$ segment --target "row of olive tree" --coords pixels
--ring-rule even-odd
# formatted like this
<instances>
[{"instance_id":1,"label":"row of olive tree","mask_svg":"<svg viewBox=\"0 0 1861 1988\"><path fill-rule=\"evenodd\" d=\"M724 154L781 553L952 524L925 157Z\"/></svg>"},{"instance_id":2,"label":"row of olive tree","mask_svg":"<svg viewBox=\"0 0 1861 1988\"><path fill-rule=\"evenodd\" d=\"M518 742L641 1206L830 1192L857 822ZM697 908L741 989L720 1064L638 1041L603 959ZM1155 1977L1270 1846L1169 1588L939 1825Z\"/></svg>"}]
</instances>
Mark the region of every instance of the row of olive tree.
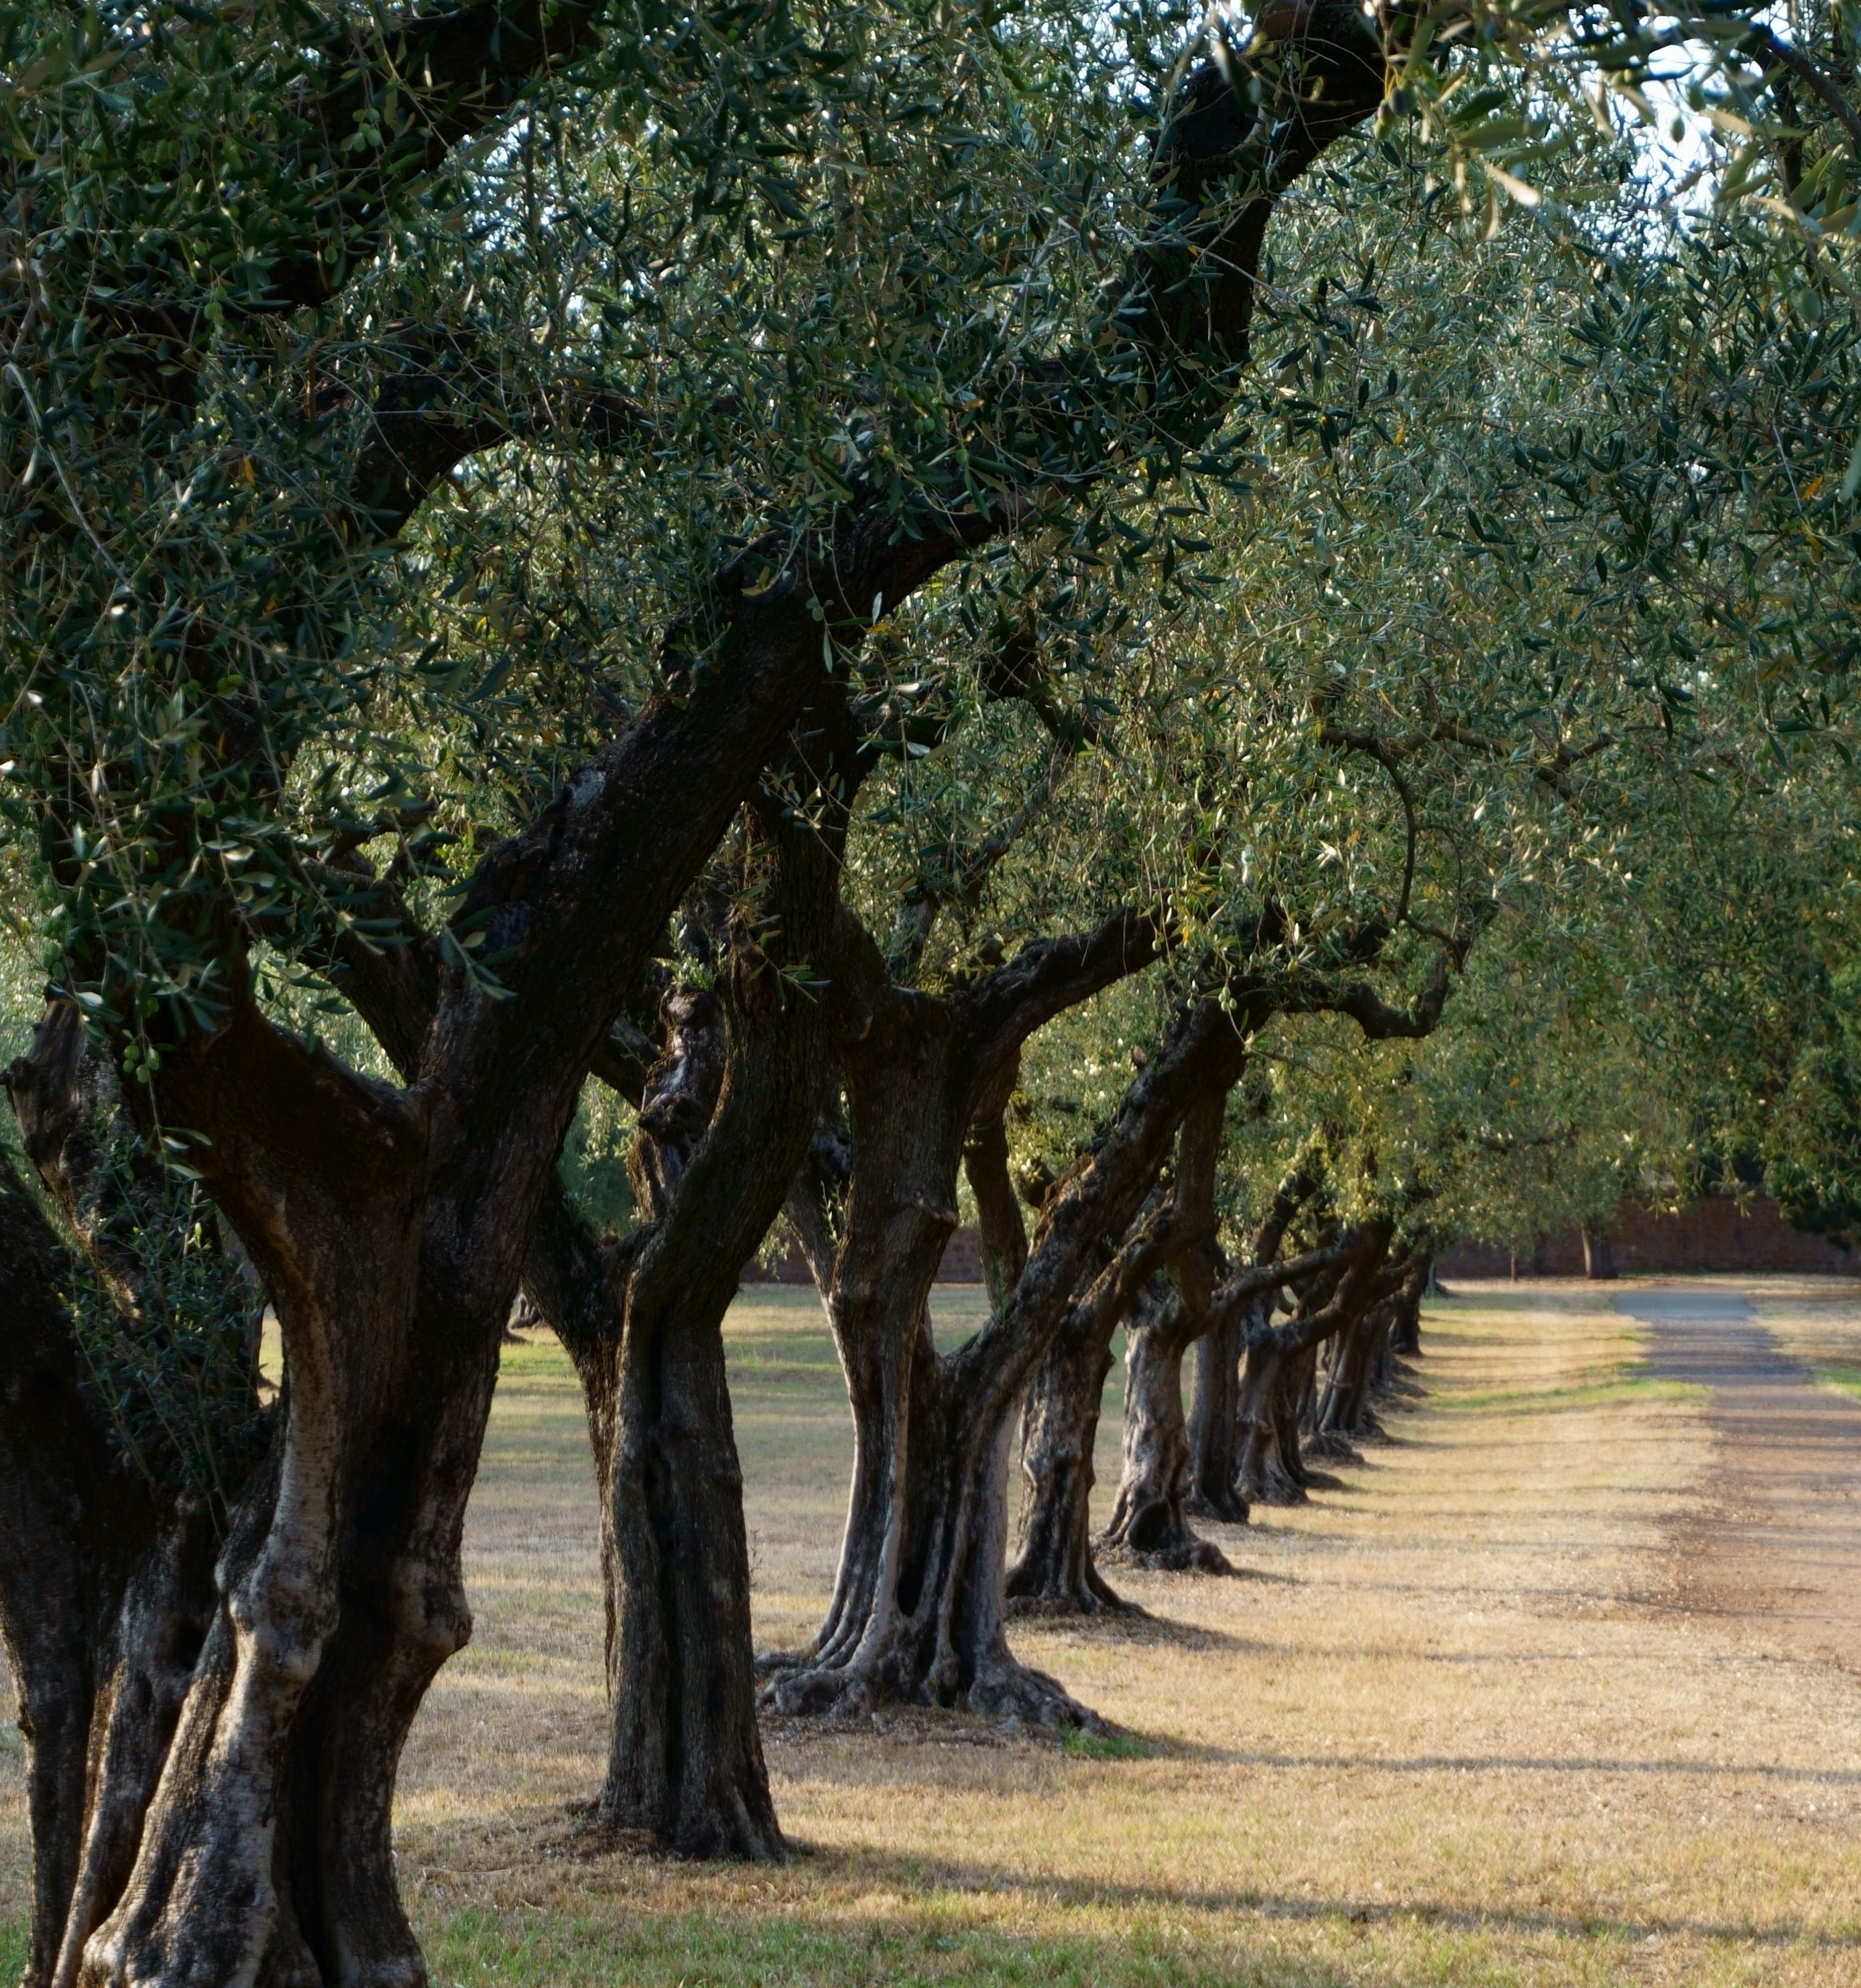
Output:
<instances>
[{"instance_id":1,"label":"row of olive tree","mask_svg":"<svg viewBox=\"0 0 1861 1988\"><path fill-rule=\"evenodd\" d=\"M940 5L679 12L486 3L422 15L289 5L158 19L137 8L0 7L6 721L12 816L41 888L49 1005L10 1088L33 1179L0 1182L12 1310L0 1401L0 1612L32 1743L35 1981L405 1980L421 1965L394 1887L389 1832L399 1749L434 1672L469 1632L458 1554L505 1320L521 1281L563 1334L589 1395L610 1585L614 1740L602 1813L693 1851L780 1849L755 1724L744 1536L719 1330L740 1265L785 1204L815 1240L858 1408L861 1456L840 1594L821 1643L773 1687L797 1706L878 1691L1054 1711L1063 1696L1013 1664L1002 1630L1007 1436L1024 1391L1055 1350L1095 1337L1203 1215L1210 1128L1271 1016L1335 1009L1373 1035L1423 1033L1513 877L1543 861L1629 709L1670 704L1586 630L1544 664L1556 694L1521 701L1534 636L1495 656L1492 619L1431 591L1430 532L1281 528L1316 584L1300 597L1346 666L1295 629L1199 619L1209 532L1245 530L1269 427L1315 464L1409 448L1390 488L1416 516L1426 400L1372 384L1373 272L1301 299L1296 233L1270 265L1268 228L1320 161L1346 157L1372 201L1400 129L1392 83L1506 63L1511 30L1412 47L1413 19L1307 0L1213 47L1138 8L1109 36L1056 5L990 22ZM1022 1229L1000 1122L1021 1043L1086 996L1143 971L1164 982L1144 1067ZM861 854L919 765L1001 712L1039 746L1011 813L929 879ZM980 903L1072 768L1095 773L1066 841L1111 852L1068 896L990 935L941 909ZM590 1072L638 1110L631 1234L601 1236L564 1193L554 1162ZM986 1217L996 1306L984 1332L950 1357L927 1347L923 1303L966 1165ZM295 1024L320 987L367 1024L379 1055L347 1061ZM1362 1236L1307 1253L1352 1302L1386 1270ZM1099 628L1129 667L1067 684L1054 658ZM252 1355L261 1296L282 1328L284 1385L265 1401ZM1257 320L1284 338L1271 390L1243 394ZM1258 693L1223 701L1218 641L1250 645ZM1067 574L1028 637L1014 573ZM1494 157L1494 130L1459 121L1453 146ZM1590 53L1630 76L1646 52L1615 42ZM1160 627L1189 630L1156 692Z\"/></svg>"}]
</instances>

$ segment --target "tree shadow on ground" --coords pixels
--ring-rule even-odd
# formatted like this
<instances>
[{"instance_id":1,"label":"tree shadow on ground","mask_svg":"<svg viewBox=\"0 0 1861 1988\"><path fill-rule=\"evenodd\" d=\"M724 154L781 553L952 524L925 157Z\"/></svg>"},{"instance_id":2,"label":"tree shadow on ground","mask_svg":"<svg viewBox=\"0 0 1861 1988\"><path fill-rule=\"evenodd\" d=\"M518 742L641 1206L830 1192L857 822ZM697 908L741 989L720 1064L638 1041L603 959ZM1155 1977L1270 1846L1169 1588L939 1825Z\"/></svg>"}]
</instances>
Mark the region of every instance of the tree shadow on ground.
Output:
<instances>
[{"instance_id":1,"label":"tree shadow on ground","mask_svg":"<svg viewBox=\"0 0 1861 1988\"><path fill-rule=\"evenodd\" d=\"M1543 1957L1547 1942L1568 1942L1613 1958L1677 1942L1681 1956L1694 1943L1764 1952L1851 1952L1853 1936L1793 1921L1761 1928L1660 1915L1574 1914L1522 1905L1494 1911L1406 1900L1057 1881L1047 1875L883 1855L804 1853L814 1879L858 1887L854 1896L764 1898L767 1887L749 1867L703 1911L656 1913L638 1897L569 1906L466 1905L421 1914L432 1977L450 1983L496 1982L499 1988L571 1988L620 1980L645 1988L702 1982L711 1987L861 1988L1342 1988L1369 1980L1513 1979L1521 1947ZM1081 1924L1053 1932L1008 1930L985 1918L993 1895L1039 1898L1043 1909L1077 1912Z\"/></svg>"},{"instance_id":2,"label":"tree shadow on ground","mask_svg":"<svg viewBox=\"0 0 1861 1988\"><path fill-rule=\"evenodd\" d=\"M1045 1872L892 1853L866 1851L844 1861L863 1882L889 1883L910 1892L946 1893L1037 1893L1049 1906L1141 1916L1149 1912L1250 1915L1267 1922L1307 1922L1336 1919L1363 1926L1418 1923L1457 1932L1500 1932L1631 1943L1672 1938L1776 1948L1853 1952L1858 1945L1853 1932L1814 1926L1793 1918L1763 1926L1650 1912L1630 1916L1600 1912L1573 1913L1521 1904L1507 1907L1458 1905L1422 1899L1287 1895L1266 1888L1169 1885L1096 1878L1074 1880Z\"/></svg>"},{"instance_id":3,"label":"tree shadow on ground","mask_svg":"<svg viewBox=\"0 0 1861 1988\"><path fill-rule=\"evenodd\" d=\"M1168 1647L1193 1651L1260 1652L1270 1647L1264 1640L1203 1625L1185 1622L1152 1611L1125 1595L1126 1606L1091 1614L1074 1613L1046 1614L1036 1611L1016 1611L1010 1621L1010 1635L1022 1630L1038 1630L1065 1640L1090 1641L1095 1645L1147 1648ZM1291 1585L1298 1584L1289 1577L1271 1577ZM1203 1576L1205 1579L1230 1579L1236 1576Z\"/></svg>"},{"instance_id":4,"label":"tree shadow on ground","mask_svg":"<svg viewBox=\"0 0 1861 1988\"><path fill-rule=\"evenodd\" d=\"M701 1982L709 1988L929 1988L947 1982L976 1988L1343 1988L1362 1979L1358 1968L1306 1956L1291 1966L1267 1933L1239 1946L1231 1934L1192 1942L1167 1927L1041 1938L966 1922L960 1905L915 1919L893 1916L719 1912L675 1916L499 1912L482 1908L457 1912L422 1929L433 1978L459 1983L496 1981L500 1988L573 1988L622 1980L634 1988L669 1988Z\"/></svg>"}]
</instances>

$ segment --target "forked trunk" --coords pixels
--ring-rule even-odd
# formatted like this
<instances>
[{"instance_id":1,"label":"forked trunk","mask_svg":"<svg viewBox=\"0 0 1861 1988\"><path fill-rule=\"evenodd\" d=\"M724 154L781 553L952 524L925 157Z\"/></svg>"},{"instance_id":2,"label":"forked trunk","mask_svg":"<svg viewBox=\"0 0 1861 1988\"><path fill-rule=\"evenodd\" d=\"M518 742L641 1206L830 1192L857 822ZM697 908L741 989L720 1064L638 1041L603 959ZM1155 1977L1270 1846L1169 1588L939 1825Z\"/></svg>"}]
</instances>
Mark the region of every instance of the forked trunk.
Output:
<instances>
[{"instance_id":1,"label":"forked trunk","mask_svg":"<svg viewBox=\"0 0 1861 1988\"><path fill-rule=\"evenodd\" d=\"M763 851L780 962L760 950L737 915L718 913L712 964L717 993L677 992L665 1002L666 1051L645 1075L630 1171L647 1226L621 1243L597 1237L558 1191L533 1232L525 1279L540 1310L556 1322L582 1381L603 1516L602 1552L611 1716L609 1759L597 1811L605 1827L639 1831L682 1855L772 1860L784 1856L757 1724L747 1540L721 1331L739 1273L788 1196L815 1132L826 1072L827 1020L818 996L783 981L777 967L829 965L837 920L838 842L770 811L751 813L746 842Z\"/></svg>"},{"instance_id":2,"label":"forked trunk","mask_svg":"<svg viewBox=\"0 0 1861 1988\"><path fill-rule=\"evenodd\" d=\"M933 1459L948 1419L930 1325L929 1293L957 1218L954 1194L971 1090L963 1082L948 1006L906 998L898 1009L883 1000L874 1019L842 1052L854 1158L842 1236L824 1299L846 1382L854 1431L854 1464L835 1590L817 1636L765 1689L765 1702L784 1712L853 1712L888 1699L942 1702L931 1673L938 1617L947 1599L953 1622L963 1612L936 1590L935 1540L954 1516L941 1510L946 1487ZM889 986L873 952L865 962L881 997Z\"/></svg>"},{"instance_id":3,"label":"forked trunk","mask_svg":"<svg viewBox=\"0 0 1861 1988\"><path fill-rule=\"evenodd\" d=\"M1270 1334L1254 1340L1247 1347L1240 1376L1238 1417L1240 1434L1237 1483L1240 1492L1252 1505L1273 1506L1305 1503L1308 1478L1300 1456L1298 1429L1300 1356L1278 1337Z\"/></svg>"},{"instance_id":4,"label":"forked trunk","mask_svg":"<svg viewBox=\"0 0 1861 1988\"><path fill-rule=\"evenodd\" d=\"M1331 1367L1315 1414L1313 1435L1307 1447L1312 1454L1352 1456L1349 1438L1382 1435L1382 1429L1369 1407L1369 1395L1382 1337L1388 1326L1388 1307L1382 1305L1371 1307L1332 1342Z\"/></svg>"},{"instance_id":5,"label":"forked trunk","mask_svg":"<svg viewBox=\"0 0 1861 1988\"><path fill-rule=\"evenodd\" d=\"M1024 1467L1027 1482L1020 1547L1007 1578L1010 1598L1048 1614L1130 1605L1114 1595L1096 1570L1090 1530L1089 1494L1093 1483L1092 1454L1104 1381L1112 1364L1112 1344L1118 1324L1135 1308L1132 1344L1145 1334L1156 1344L1159 1319L1176 1331L1186 1289L1190 1303L1205 1303L1206 1290L1199 1272L1184 1273L1182 1259L1209 1245L1206 1211L1193 1191L1159 1204L1074 1302L1031 1393L1024 1423ZM1177 1292L1169 1300L1143 1288L1160 1264L1176 1262ZM1129 1469L1133 1417L1128 1395L1125 1426L1127 1468L1118 1493L1122 1503L1136 1479Z\"/></svg>"},{"instance_id":6,"label":"forked trunk","mask_svg":"<svg viewBox=\"0 0 1861 1988\"><path fill-rule=\"evenodd\" d=\"M1049 1726L1095 1723L1054 1680L1019 1663L1006 1644L1004 1575L1009 1449L1020 1393L988 1364L939 1359L932 1343L927 1312L920 1307L917 1326L902 1347L892 1333L862 1349L850 1334L842 1342L857 1432L854 1480L835 1594L817 1639L767 1685L764 1702L783 1713L853 1713L891 1701L955 1707Z\"/></svg>"},{"instance_id":7,"label":"forked trunk","mask_svg":"<svg viewBox=\"0 0 1861 1988\"><path fill-rule=\"evenodd\" d=\"M770 1707L787 1714L850 1713L891 1701L952 1706L1045 1725L1083 1723L1089 1718L1053 1680L1018 1664L1006 1645L1003 1581L1009 1443L1020 1393L1012 1377L936 1353L928 1298L956 1214L925 1194L886 1196L891 1219L868 1223L878 1168L854 1169L844 1242L827 1303L847 1382L855 1432L854 1467L839 1567L830 1608L812 1644L781 1666L763 1695ZM895 1151L907 1151L925 1124L908 1090L893 1095ZM867 1118L865 1152L873 1152L883 1133Z\"/></svg>"},{"instance_id":8,"label":"forked trunk","mask_svg":"<svg viewBox=\"0 0 1861 1988\"><path fill-rule=\"evenodd\" d=\"M834 1601L818 1637L766 1687L765 1702L792 1713L863 1709L885 1699L955 1706L1053 1725L1091 1720L1060 1686L1015 1661L1004 1636L1007 1491L1010 1436L1026 1387L1067 1324L1074 1290L1100 1238L1127 1225L1154 1177L1200 1073L1238 1063L1240 1043L1232 1022L1211 1004L1193 1011L1132 1087L1116 1124L1095 1151L1047 1195L1033 1246L1007 1303L965 1346L939 1357L929 1340L928 1300L945 1233L955 1222L956 1169L975 1103L998 1095L1003 1061L1037 1016L1029 1001L1013 1015L1017 1032L986 1062L959 1004L902 999L892 1015L919 1024L906 1036L882 1035L877 1019L845 1060L856 1158L844 1238L830 1302L854 1410L859 1458ZM1068 953L1032 949L1003 977L1071 963ZM982 1008L1003 982L970 997Z\"/></svg>"}]
</instances>

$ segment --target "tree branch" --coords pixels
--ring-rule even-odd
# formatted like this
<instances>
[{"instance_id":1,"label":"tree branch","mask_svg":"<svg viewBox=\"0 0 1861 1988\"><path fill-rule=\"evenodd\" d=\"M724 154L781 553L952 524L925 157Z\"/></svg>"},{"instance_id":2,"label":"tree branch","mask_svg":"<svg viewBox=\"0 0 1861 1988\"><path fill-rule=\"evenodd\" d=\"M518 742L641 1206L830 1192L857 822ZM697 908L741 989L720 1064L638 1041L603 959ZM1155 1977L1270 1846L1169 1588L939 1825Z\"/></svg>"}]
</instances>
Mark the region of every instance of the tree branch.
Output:
<instances>
[{"instance_id":1,"label":"tree branch","mask_svg":"<svg viewBox=\"0 0 1861 1988\"><path fill-rule=\"evenodd\" d=\"M320 167L334 182L326 199L324 238L305 243L272 262L266 309L294 308L328 302L374 253L377 232L392 194L438 168L457 144L506 116L534 90L539 78L585 55L594 42L607 0L481 0L481 3L392 15L375 29L354 19L321 50L321 67L333 79L320 89L307 79L286 97L286 113L300 134L306 171ZM369 115L387 113L392 92L394 123L381 123L381 143L357 154L342 150Z\"/></svg>"},{"instance_id":2,"label":"tree branch","mask_svg":"<svg viewBox=\"0 0 1861 1988\"><path fill-rule=\"evenodd\" d=\"M1746 26L1746 40L1798 78L1819 97L1842 126L1853 144L1861 150L1861 115L1822 70L1799 49L1781 39L1768 25L1754 21Z\"/></svg>"}]
</instances>

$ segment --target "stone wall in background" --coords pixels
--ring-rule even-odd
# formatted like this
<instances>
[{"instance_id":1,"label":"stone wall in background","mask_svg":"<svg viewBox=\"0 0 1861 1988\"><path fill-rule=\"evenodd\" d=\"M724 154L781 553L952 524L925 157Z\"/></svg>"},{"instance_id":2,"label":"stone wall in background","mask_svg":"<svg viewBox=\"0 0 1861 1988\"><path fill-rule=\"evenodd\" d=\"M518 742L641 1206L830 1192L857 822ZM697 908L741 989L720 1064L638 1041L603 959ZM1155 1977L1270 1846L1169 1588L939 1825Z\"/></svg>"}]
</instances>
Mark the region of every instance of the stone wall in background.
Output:
<instances>
[{"instance_id":1,"label":"stone wall in background","mask_svg":"<svg viewBox=\"0 0 1861 1988\"><path fill-rule=\"evenodd\" d=\"M1861 1253L1791 1229L1771 1196L1749 1192L1742 1198L1717 1191L1673 1214L1636 1204L1626 1204L1606 1232L1617 1273L1813 1272L1861 1276ZM1518 1257L1518 1275L1583 1277L1586 1266L1581 1236L1575 1229L1565 1236L1542 1239L1533 1253ZM1463 1242L1446 1253L1436 1266L1441 1277L1507 1277L1514 1268L1511 1252L1497 1246ZM973 1229L961 1228L952 1235L939 1272L940 1281L976 1284L983 1282L979 1238ZM807 1284L810 1278L798 1250L791 1248L788 1258L773 1274L753 1265L745 1269L743 1282Z\"/></svg>"},{"instance_id":2,"label":"stone wall in background","mask_svg":"<svg viewBox=\"0 0 1861 1988\"><path fill-rule=\"evenodd\" d=\"M1850 1252L1821 1237L1802 1234L1790 1227L1771 1196L1748 1191L1741 1199L1728 1192L1715 1192L1672 1214L1637 1204L1626 1204L1606 1232L1618 1273L1686 1272L1819 1272L1861 1275L1861 1253ZM1531 1255L1517 1258L1517 1274L1570 1277L1586 1274L1582 1236L1574 1229L1566 1236L1543 1239ZM1436 1266L1441 1276L1507 1276L1513 1270L1513 1257L1506 1249L1480 1243L1460 1243L1445 1253Z\"/></svg>"}]
</instances>

